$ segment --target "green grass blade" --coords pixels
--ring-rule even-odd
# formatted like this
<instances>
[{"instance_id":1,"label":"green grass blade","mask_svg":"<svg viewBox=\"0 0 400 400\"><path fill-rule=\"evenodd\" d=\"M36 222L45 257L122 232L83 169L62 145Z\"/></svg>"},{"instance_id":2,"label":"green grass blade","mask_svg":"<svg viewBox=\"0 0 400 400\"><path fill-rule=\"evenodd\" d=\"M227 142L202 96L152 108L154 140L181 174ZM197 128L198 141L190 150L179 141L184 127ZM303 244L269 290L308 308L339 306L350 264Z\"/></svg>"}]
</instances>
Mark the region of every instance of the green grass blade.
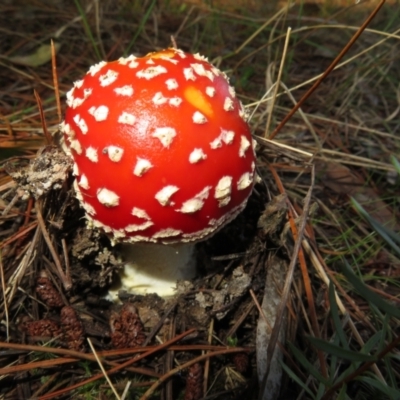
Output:
<instances>
[{"instance_id":1,"label":"green grass blade","mask_svg":"<svg viewBox=\"0 0 400 400\"><path fill-rule=\"evenodd\" d=\"M376 352L379 352L383 348L380 346L385 344L385 337L382 331L380 330L371 336L362 348L361 352L365 354L369 354L370 353L375 349Z\"/></svg>"},{"instance_id":2,"label":"green grass blade","mask_svg":"<svg viewBox=\"0 0 400 400\"><path fill-rule=\"evenodd\" d=\"M353 373L359 368L362 363L363 362L353 362L349 364L349 365L346 369L341 371L338 375L335 380L335 383L339 382L343 382L349 375Z\"/></svg>"},{"instance_id":3,"label":"green grass blade","mask_svg":"<svg viewBox=\"0 0 400 400\"><path fill-rule=\"evenodd\" d=\"M337 399L338 400L347 400L351 399L347 396L347 385L345 384L343 384L338 394Z\"/></svg>"},{"instance_id":4,"label":"green grass blade","mask_svg":"<svg viewBox=\"0 0 400 400\"><path fill-rule=\"evenodd\" d=\"M385 357L384 360L385 365L386 369L389 379L386 379L391 383L391 387L392 387L397 390L399 390L398 384L398 380L396 375L395 374L395 369L391 363L390 357Z\"/></svg>"},{"instance_id":5,"label":"green grass blade","mask_svg":"<svg viewBox=\"0 0 400 400\"><path fill-rule=\"evenodd\" d=\"M301 363L306 370L320 382L323 382L326 386L330 386L330 382L325 378L322 375L317 369L303 354L300 350L295 347L292 343L288 343L289 346L291 351L296 359Z\"/></svg>"},{"instance_id":6,"label":"green grass blade","mask_svg":"<svg viewBox=\"0 0 400 400\"><path fill-rule=\"evenodd\" d=\"M386 235L389 236L389 240L391 239L396 242L400 244L400 235L387 228L381 224L369 215L361 205L361 204L357 202L358 201L351 197L351 201L357 212L363 217L367 220L367 221L377 232L379 234L386 240Z\"/></svg>"},{"instance_id":7,"label":"green grass blade","mask_svg":"<svg viewBox=\"0 0 400 400\"><path fill-rule=\"evenodd\" d=\"M282 367L283 369L291 379L297 383L301 388L311 396L311 398L315 398L315 396L313 393L302 379L297 376L285 363L281 362Z\"/></svg>"},{"instance_id":8,"label":"green grass blade","mask_svg":"<svg viewBox=\"0 0 400 400\"><path fill-rule=\"evenodd\" d=\"M395 233L389 229L388 229L382 225L368 214L362 206L353 198L351 198L351 201L356 210L372 227L385 241L399 256L400 254L400 247L396 243L400 243L400 235Z\"/></svg>"},{"instance_id":9,"label":"green grass blade","mask_svg":"<svg viewBox=\"0 0 400 400\"><path fill-rule=\"evenodd\" d=\"M361 362L374 361L375 357L370 355L350 350L344 348L331 343L319 338L308 336L308 340L317 348L329 354L332 354L344 359L351 361L357 362Z\"/></svg>"},{"instance_id":10,"label":"green grass blade","mask_svg":"<svg viewBox=\"0 0 400 400\"><path fill-rule=\"evenodd\" d=\"M400 309L392 305L386 301L380 296L371 290L355 275L347 261L344 258L342 266L342 271L347 279L361 296L369 302L376 306L379 309L394 317L400 318Z\"/></svg>"},{"instance_id":11,"label":"green grass blade","mask_svg":"<svg viewBox=\"0 0 400 400\"><path fill-rule=\"evenodd\" d=\"M396 170L399 175L400 173L400 163L394 155L391 155L390 158L392 163Z\"/></svg>"},{"instance_id":12,"label":"green grass blade","mask_svg":"<svg viewBox=\"0 0 400 400\"><path fill-rule=\"evenodd\" d=\"M330 361L329 364L329 375L333 377L334 376L336 375L338 366L338 357L335 355L331 355ZM340 339L337 335L333 337L333 343L338 346L339 346L340 342Z\"/></svg>"},{"instance_id":13,"label":"green grass blade","mask_svg":"<svg viewBox=\"0 0 400 400\"><path fill-rule=\"evenodd\" d=\"M358 380L369 386L371 386L375 388L381 392L381 393L386 395L388 399L391 399L396 400L400 399L400 391L387 385L387 383L382 382L376 378L372 378L365 376L361 376Z\"/></svg>"},{"instance_id":14,"label":"green grass blade","mask_svg":"<svg viewBox=\"0 0 400 400\"><path fill-rule=\"evenodd\" d=\"M365 344L360 351L360 354L364 354L369 355L377 346L377 344L380 340L382 336L382 332L380 331L379 331L368 340ZM353 373L360 366L362 362L358 361L359 362L352 362L349 366L348 368L347 368L338 375L336 379L336 382L344 381L346 377ZM374 351L379 352L379 349Z\"/></svg>"},{"instance_id":15,"label":"green grass blade","mask_svg":"<svg viewBox=\"0 0 400 400\"><path fill-rule=\"evenodd\" d=\"M143 30L144 27L151 14L152 11L156 3L156 0L153 0L147 10L140 22L139 26L133 37L128 45L125 50L124 53L125 56L129 54L131 50L132 47Z\"/></svg>"},{"instance_id":16,"label":"green grass blade","mask_svg":"<svg viewBox=\"0 0 400 400\"><path fill-rule=\"evenodd\" d=\"M348 349L350 349L349 348L346 335L343 329L339 314L339 312L336 301L335 295L334 286L332 282L330 282L329 289L329 293L330 309L334 326L336 334L340 338L340 342L342 343L343 348Z\"/></svg>"},{"instance_id":17,"label":"green grass blade","mask_svg":"<svg viewBox=\"0 0 400 400\"><path fill-rule=\"evenodd\" d=\"M372 336L370 340L375 336L379 334L379 342L377 345L378 351L379 351L383 350L386 345L386 340L390 341L394 340L391 334L390 321L390 316L386 313L382 322L382 329Z\"/></svg>"},{"instance_id":18,"label":"green grass blade","mask_svg":"<svg viewBox=\"0 0 400 400\"><path fill-rule=\"evenodd\" d=\"M91 42L97 57L99 61L102 60L102 57L99 49L92 33L84 10L83 9L79 1L80 0L74 0L75 4L82 19L83 24L86 32Z\"/></svg>"},{"instance_id":19,"label":"green grass blade","mask_svg":"<svg viewBox=\"0 0 400 400\"><path fill-rule=\"evenodd\" d=\"M316 398L316 400L318 400L322 399L326 391L326 386L321 382L319 382Z\"/></svg>"}]
</instances>

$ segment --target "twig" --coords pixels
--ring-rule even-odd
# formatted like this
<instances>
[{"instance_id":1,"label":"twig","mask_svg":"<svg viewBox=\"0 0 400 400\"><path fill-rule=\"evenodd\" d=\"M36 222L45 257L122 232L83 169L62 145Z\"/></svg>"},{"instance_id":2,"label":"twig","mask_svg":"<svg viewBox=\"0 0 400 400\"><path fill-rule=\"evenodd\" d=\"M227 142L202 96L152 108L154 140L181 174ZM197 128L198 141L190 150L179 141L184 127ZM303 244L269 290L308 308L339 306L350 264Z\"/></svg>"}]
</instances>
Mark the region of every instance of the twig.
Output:
<instances>
[{"instance_id":1,"label":"twig","mask_svg":"<svg viewBox=\"0 0 400 400\"><path fill-rule=\"evenodd\" d=\"M4 375L13 374L40 368L47 368L68 363L75 363L81 360L96 361L95 357L91 354L64 349L48 348L44 346L28 345L23 345L11 343L0 342L0 348L14 349L20 351L28 351L46 353L65 356L62 358L40 361L32 361L22 364L0 368L0 375ZM134 373L145 375L155 378L160 378L160 374L148 369L136 367L129 367L127 370ZM101 357L116 356L116 351L104 351L96 353ZM128 354L142 352L146 351L148 349L137 349L124 349L123 351ZM103 362L114 367L120 365L116 362L110 361L105 361ZM118 353L122 353L121 349Z\"/></svg>"},{"instance_id":2,"label":"twig","mask_svg":"<svg viewBox=\"0 0 400 400\"><path fill-rule=\"evenodd\" d=\"M7 216L10 211L14 206L17 202L19 200L20 196L18 193L16 193L9 203L4 209L0 215L4 217Z\"/></svg>"},{"instance_id":3,"label":"twig","mask_svg":"<svg viewBox=\"0 0 400 400\"><path fill-rule=\"evenodd\" d=\"M227 354L244 352L247 350L244 348L226 348L228 349L213 352L205 354L193 359L188 362L177 367L171 370L166 374L164 375L151 386L139 400L148 400L159 386L168 379L184 369L185 369L196 363L200 362L208 358Z\"/></svg>"},{"instance_id":4,"label":"twig","mask_svg":"<svg viewBox=\"0 0 400 400\"><path fill-rule=\"evenodd\" d=\"M272 327L269 322L262 308L257 299L253 290L251 288L250 290L250 294L257 309L261 318L263 319L267 326L269 331L271 332L272 331Z\"/></svg>"},{"instance_id":5,"label":"twig","mask_svg":"<svg viewBox=\"0 0 400 400\"><path fill-rule=\"evenodd\" d=\"M172 34L170 38L172 46L175 50L176 49L178 48L175 36L173 35Z\"/></svg>"},{"instance_id":6,"label":"twig","mask_svg":"<svg viewBox=\"0 0 400 400\"><path fill-rule=\"evenodd\" d=\"M32 223L27 226L21 231L16 233L12 236L6 240L3 241L0 246L0 249L4 248L12 243L17 240L21 238L35 228L37 228L38 225L36 221L33 221Z\"/></svg>"},{"instance_id":7,"label":"twig","mask_svg":"<svg viewBox=\"0 0 400 400\"><path fill-rule=\"evenodd\" d=\"M47 145L51 145L53 140L47 129L47 127L45 119L43 110L43 106L39 95L37 91L34 88L34 94L37 104L39 110L39 114L42 126L43 131L46 141Z\"/></svg>"},{"instance_id":8,"label":"twig","mask_svg":"<svg viewBox=\"0 0 400 400\"><path fill-rule=\"evenodd\" d=\"M156 325L154 326L144 342L142 346L145 347L147 346L159 330L163 325L166 319L170 313L174 310L178 303L178 301L175 301L165 312Z\"/></svg>"},{"instance_id":9,"label":"twig","mask_svg":"<svg viewBox=\"0 0 400 400\"><path fill-rule=\"evenodd\" d=\"M1 192L8 189L12 189L16 187L17 185L16 181L12 180L9 181L0 186L0 192ZM4 197L8 195L8 192L3 194L2 195L0 198L6 198Z\"/></svg>"},{"instance_id":10,"label":"twig","mask_svg":"<svg viewBox=\"0 0 400 400\"><path fill-rule=\"evenodd\" d=\"M163 349L168 348L172 344L180 340L186 336L189 335L195 331L195 329L191 329L187 331L164 343L146 352L141 355L131 359L107 371L109 375L117 372L125 368L130 365L139 361ZM39 400L45 400L53 398L66 393L70 391L78 388L94 381L104 376L100 373L93 376L83 381L64 389L46 395L39 398Z\"/></svg>"},{"instance_id":11,"label":"twig","mask_svg":"<svg viewBox=\"0 0 400 400\"><path fill-rule=\"evenodd\" d=\"M58 83L57 67L56 60L56 52L54 44L54 42L51 38L51 50L52 70L53 84L55 93L55 97L57 108L58 122L61 123L62 117L60 98L59 88Z\"/></svg>"},{"instance_id":12,"label":"twig","mask_svg":"<svg viewBox=\"0 0 400 400\"><path fill-rule=\"evenodd\" d=\"M174 351L172 350L168 350L166 354L164 363L165 367L164 371L167 371L174 367ZM169 327L168 338L172 338L175 337L176 333L176 316L175 314L171 316L170 321ZM168 382L167 386L166 387L165 394L166 400L173 400L173 389L172 382Z\"/></svg>"},{"instance_id":13,"label":"twig","mask_svg":"<svg viewBox=\"0 0 400 400\"><path fill-rule=\"evenodd\" d=\"M91 354L79 352L73 350L34 345L0 342L0 349L10 349L20 351L46 353L68 357L93 361L94 357ZM147 348L139 347L127 349L109 350L96 352L101 357L108 357L125 356L140 353L144 353L153 350L159 350L160 346L148 346ZM202 351L204 350L217 351L226 347L224 346L209 345L204 344L200 345L171 345L167 348L174 351ZM4 375L10 373L4 368L0 368L0 375ZM247 348L246 351L252 351L252 348Z\"/></svg>"},{"instance_id":14,"label":"twig","mask_svg":"<svg viewBox=\"0 0 400 400\"><path fill-rule=\"evenodd\" d=\"M223 341L226 342L227 338L232 337L236 332L243 322L248 316L249 314L252 310L254 306L254 302L249 302L245 309L237 319L230 329L224 334Z\"/></svg>"},{"instance_id":15,"label":"twig","mask_svg":"<svg viewBox=\"0 0 400 400\"><path fill-rule=\"evenodd\" d=\"M61 373L62 372L56 372L48 379L32 394L31 398L34 399L47 388L51 386L52 386L53 382L57 380L60 377Z\"/></svg>"}]
</instances>

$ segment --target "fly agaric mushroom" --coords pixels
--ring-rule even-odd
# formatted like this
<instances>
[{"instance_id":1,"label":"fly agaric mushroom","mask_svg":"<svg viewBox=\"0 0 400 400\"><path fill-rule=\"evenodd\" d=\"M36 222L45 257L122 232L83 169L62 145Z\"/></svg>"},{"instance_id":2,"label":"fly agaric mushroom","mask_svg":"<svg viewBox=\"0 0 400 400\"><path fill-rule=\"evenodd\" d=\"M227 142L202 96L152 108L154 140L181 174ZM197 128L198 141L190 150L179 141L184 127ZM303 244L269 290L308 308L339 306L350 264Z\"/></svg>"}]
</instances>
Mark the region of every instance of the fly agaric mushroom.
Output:
<instances>
[{"instance_id":1,"label":"fly agaric mushroom","mask_svg":"<svg viewBox=\"0 0 400 400\"><path fill-rule=\"evenodd\" d=\"M104 230L114 242L131 243L133 247L123 246L123 254L131 259L121 275L122 287L137 293L155 292L162 296L172 295L177 279L190 279L194 277L193 243L207 238L238 215L245 206L252 189L255 175L255 158L250 130L243 107L224 74L198 54L193 55L174 48L170 48L138 58L132 55L112 62L101 62L91 67L84 78L74 83L74 87L67 93L67 108L61 130L64 136L64 149L74 159L75 190L90 225Z\"/></svg>"}]
</instances>

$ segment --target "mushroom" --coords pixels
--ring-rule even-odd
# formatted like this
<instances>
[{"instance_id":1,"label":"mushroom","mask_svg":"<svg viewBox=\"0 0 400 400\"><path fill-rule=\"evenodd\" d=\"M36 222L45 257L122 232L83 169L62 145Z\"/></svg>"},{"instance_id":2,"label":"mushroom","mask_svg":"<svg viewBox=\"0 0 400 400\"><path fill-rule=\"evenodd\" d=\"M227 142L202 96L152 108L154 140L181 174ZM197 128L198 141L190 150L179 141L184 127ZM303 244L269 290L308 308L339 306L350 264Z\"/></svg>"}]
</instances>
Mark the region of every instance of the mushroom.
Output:
<instances>
[{"instance_id":1,"label":"mushroom","mask_svg":"<svg viewBox=\"0 0 400 400\"><path fill-rule=\"evenodd\" d=\"M99 228L108 234L113 242L122 242L122 257L129 260L121 273L121 288L138 293L157 293L161 296L172 295L177 280L191 279L195 276L194 243L208 238L240 213L243 209L252 190L255 176L255 158L250 130L243 108L225 74L209 63L202 55L186 53L178 49L170 48L138 58L132 55L112 62L101 62L92 66L82 80L77 81L67 95L67 107L61 129L64 140L63 146L74 162L73 170L76 195L85 211L89 226ZM113 289L109 297L115 297L117 288Z\"/></svg>"}]
</instances>

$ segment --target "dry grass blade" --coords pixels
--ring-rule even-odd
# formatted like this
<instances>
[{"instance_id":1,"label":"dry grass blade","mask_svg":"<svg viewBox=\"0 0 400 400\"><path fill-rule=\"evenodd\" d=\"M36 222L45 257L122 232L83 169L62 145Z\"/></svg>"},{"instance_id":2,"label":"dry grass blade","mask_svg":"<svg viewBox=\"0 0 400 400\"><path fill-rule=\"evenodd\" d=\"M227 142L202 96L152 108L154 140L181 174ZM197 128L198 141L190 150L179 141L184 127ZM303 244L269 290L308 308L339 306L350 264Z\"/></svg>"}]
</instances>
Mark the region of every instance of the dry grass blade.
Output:
<instances>
[{"instance_id":1,"label":"dry grass blade","mask_svg":"<svg viewBox=\"0 0 400 400\"><path fill-rule=\"evenodd\" d=\"M385 37L372 45L364 49L355 55L350 57L341 63L337 64L334 70L342 68L374 50L381 46L390 39L399 39L400 28L393 33L387 33L379 31L375 33L385 36ZM302 88L321 79L324 74L320 74L308 79L303 81L299 84L290 87L289 92L293 92ZM255 106L259 106L261 103L270 101L272 97L264 96L259 100L246 105L247 108L251 108ZM358 128L369 132L384 136L393 136L385 132L381 132L363 126L359 126ZM331 119L318 115L308 115L309 118L317 119L328 121ZM293 30L291 34L297 33L301 31L312 29L319 27L332 27L330 26L320 26L318 25L311 28L307 28L298 30ZM286 117L291 110L285 110L285 117ZM346 124L342 121L334 121L338 124ZM276 97L280 97L283 93L279 93ZM359 30L358 27L353 29ZM352 126L353 128L357 128L356 126Z\"/></svg>"},{"instance_id":2,"label":"dry grass blade","mask_svg":"<svg viewBox=\"0 0 400 400\"><path fill-rule=\"evenodd\" d=\"M294 271L298 258L301 257L300 264L306 266L303 254L301 248L302 240L307 222L308 213L310 204L314 178L314 169L312 169L312 183L307 194L303 211L303 215L298 230L293 223L294 218L293 215L290 217L292 233L295 240L293 251L286 278L284 287L282 291L282 300L276 314L281 316L285 315L283 311L286 306L288 300L293 278ZM268 359L271 360L278 340L278 337L282 322L282 318L277 318L272 331L270 341L268 345L267 354ZM309 305L311 308L311 315L313 318L313 327L317 336L319 336L319 328L316 319L315 309L313 310L314 303L311 290L308 279L304 275L305 283L309 287L308 294ZM320 366L324 374L327 375L325 361L321 352L319 356L320 362ZM267 367L260 393L264 393L269 372L268 365ZM285 191L274 169L270 169L274 176L282 193Z\"/></svg>"},{"instance_id":3,"label":"dry grass blade","mask_svg":"<svg viewBox=\"0 0 400 400\"><path fill-rule=\"evenodd\" d=\"M40 229L35 223L36 230L34 235L30 244L27 246L21 261L18 265L14 272L8 280L7 284L7 288L5 294L8 296L5 303L11 304L13 298L19 285L25 274L29 264L32 262L32 256L34 255L35 251L38 241L40 233Z\"/></svg>"},{"instance_id":4,"label":"dry grass blade","mask_svg":"<svg viewBox=\"0 0 400 400\"><path fill-rule=\"evenodd\" d=\"M294 114L301 106L304 102L315 90L320 84L333 70L339 63L343 57L349 50L357 40L362 33L374 18L384 4L386 0L381 0L375 9L369 16L363 24L346 45L335 59L329 66L325 71L306 93L303 96L296 105L279 124L275 129L269 136L269 139L273 139L282 128L290 119Z\"/></svg>"},{"instance_id":5,"label":"dry grass blade","mask_svg":"<svg viewBox=\"0 0 400 400\"><path fill-rule=\"evenodd\" d=\"M272 99L272 103L270 107L270 112L268 116L267 122L266 124L264 137L268 137L268 133L271 125L274 107L275 102L281 82L282 74L284 69L284 65L289 44L291 31L291 29L289 26L286 36L283 51L276 81L274 85L274 91Z\"/></svg>"},{"instance_id":6,"label":"dry grass blade","mask_svg":"<svg viewBox=\"0 0 400 400\"><path fill-rule=\"evenodd\" d=\"M286 14L291 6L290 2L286 7L281 8L277 13L270 18L262 25L237 48L234 52L236 54L240 53L243 49L251 43L264 29L270 25L275 21L280 19L284 14Z\"/></svg>"},{"instance_id":7,"label":"dry grass blade","mask_svg":"<svg viewBox=\"0 0 400 400\"><path fill-rule=\"evenodd\" d=\"M51 239L49 235L43 218L41 209L42 205L39 199L36 203L36 207L37 217L40 229L55 263L59 276L62 282L64 287L67 291L71 289L72 285L70 276L66 275L63 271L59 256L54 247Z\"/></svg>"},{"instance_id":8,"label":"dry grass blade","mask_svg":"<svg viewBox=\"0 0 400 400\"><path fill-rule=\"evenodd\" d=\"M0 251L0 275L2 287L4 310L6 326L6 339L8 342L9 338L9 315L7 302L6 295L6 284L4 270L2 257L1 248Z\"/></svg>"},{"instance_id":9,"label":"dry grass blade","mask_svg":"<svg viewBox=\"0 0 400 400\"><path fill-rule=\"evenodd\" d=\"M112 390L116 398L116 399L121 400L121 398L116 390L109 377L99 357L96 352L95 348L94 348L92 343L90 339L88 337L88 342L91 349L102 372L105 378Z\"/></svg>"}]
</instances>

